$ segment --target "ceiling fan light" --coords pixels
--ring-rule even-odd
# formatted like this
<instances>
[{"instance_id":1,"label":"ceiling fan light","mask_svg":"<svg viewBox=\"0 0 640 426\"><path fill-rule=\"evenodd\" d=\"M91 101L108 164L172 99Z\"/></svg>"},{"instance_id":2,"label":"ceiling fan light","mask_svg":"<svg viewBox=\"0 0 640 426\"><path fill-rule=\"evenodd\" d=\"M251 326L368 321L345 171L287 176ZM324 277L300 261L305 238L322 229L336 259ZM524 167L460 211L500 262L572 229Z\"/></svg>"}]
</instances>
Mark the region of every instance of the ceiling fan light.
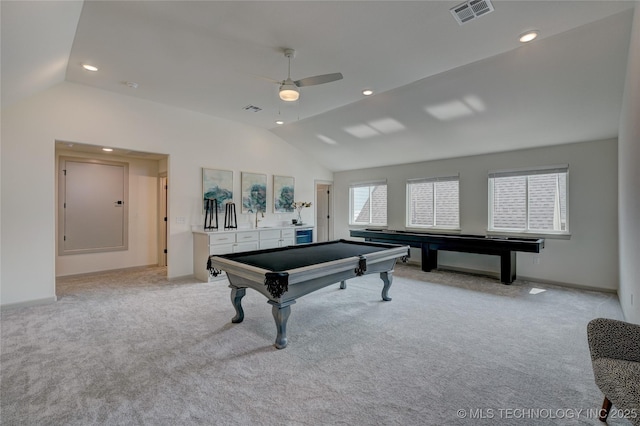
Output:
<instances>
[{"instance_id":1,"label":"ceiling fan light","mask_svg":"<svg viewBox=\"0 0 640 426\"><path fill-rule=\"evenodd\" d=\"M279 95L280 99L284 101L290 102L295 101L299 99L299 92L297 87L293 84L283 84L280 88Z\"/></svg>"}]
</instances>

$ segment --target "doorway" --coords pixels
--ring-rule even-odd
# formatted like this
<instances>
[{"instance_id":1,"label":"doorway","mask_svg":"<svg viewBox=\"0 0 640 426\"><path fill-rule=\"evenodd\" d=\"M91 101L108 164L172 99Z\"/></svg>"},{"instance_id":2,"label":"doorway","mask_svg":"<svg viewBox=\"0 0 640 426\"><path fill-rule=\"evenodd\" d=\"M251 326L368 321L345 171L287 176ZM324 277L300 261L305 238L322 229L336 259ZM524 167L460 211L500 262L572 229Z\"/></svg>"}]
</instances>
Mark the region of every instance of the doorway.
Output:
<instances>
[{"instance_id":1,"label":"doorway","mask_svg":"<svg viewBox=\"0 0 640 426\"><path fill-rule=\"evenodd\" d=\"M317 231L316 242L322 242L333 240L332 196L332 182L316 181L316 212L315 210L316 218Z\"/></svg>"},{"instance_id":2,"label":"doorway","mask_svg":"<svg viewBox=\"0 0 640 426\"><path fill-rule=\"evenodd\" d=\"M115 270L162 265L164 273L168 275L168 259L163 251L170 248L170 239L167 231L168 223L164 219L168 212L168 192L159 188L167 188L169 155L116 149L108 154L99 146L70 142L56 141L56 199L58 200L55 211L56 221L56 259L55 274L56 278L109 270ZM123 180L125 195L113 197L100 186L77 192L81 201L109 199L112 204L98 208L99 214L121 212L120 220L126 222L127 234L105 225L106 220L90 212L77 215L79 224L88 227L88 231L76 232L71 240L64 227L65 215L64 206L66 190L64 173L59 170L69 169L68 162L74 170L80 168L88 177L79 180L80 190L85 183L104 174L84 165L107 164L111 166L116 163L128 165L128 178ZM110 239L118 238L117 245L108 239L109 253L104 249L81 252L77 250L78 233L83 239L92 232L105 234ZM113 251L113 246L120 246L121 242L128 246L124 249ZM67 248L61 247L60 241L64 241L67 234ZM91 201L88 206L94 208L99 203ZM103 185L106 178L99 178L99 184ZM80 167L73 167L80 162ZM82 255L73 256L74 252Z\"/></svg>"},{"instance_id":3,"label":"doorway","mask_svg":"<svg viewBox=\"0 0 640 426\"><path fill-rule=\"evenodd\" d=\"M167 266L168 262L167 261L168 252L167 248L168 226L168 180L166 171L159 174L159 215L158 219L159 229L158 237L159 243L158 266Z\"/></svg>"}]
</instances>

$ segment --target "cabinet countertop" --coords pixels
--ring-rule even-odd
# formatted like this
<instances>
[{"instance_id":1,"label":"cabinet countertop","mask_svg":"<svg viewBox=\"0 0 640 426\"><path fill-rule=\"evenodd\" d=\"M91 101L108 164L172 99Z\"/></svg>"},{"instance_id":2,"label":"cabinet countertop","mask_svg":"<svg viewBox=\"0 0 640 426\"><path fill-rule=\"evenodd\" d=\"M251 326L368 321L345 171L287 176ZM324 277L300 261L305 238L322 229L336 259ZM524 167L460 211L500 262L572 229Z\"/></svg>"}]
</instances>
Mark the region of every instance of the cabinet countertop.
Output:
<instances>
[{"instance_id":1,"label":"cabinet countertop","mask_svg":"<svg viewBox=\"0 0 640 426\"><path fill-rule=\"evenodd\" d=\"M296 226L292 225L286 226L261 227L255 228L237 228L225 230L220 229L216 230L208 231L204 231L202 226L196 226L192 227L192 232L195 234L208 234L206 235L217 233L228 233L247 232L269 230L300 229L312 229L315 227L312 225L308 225L304 225Z\"/></svg>"}]
</instances>

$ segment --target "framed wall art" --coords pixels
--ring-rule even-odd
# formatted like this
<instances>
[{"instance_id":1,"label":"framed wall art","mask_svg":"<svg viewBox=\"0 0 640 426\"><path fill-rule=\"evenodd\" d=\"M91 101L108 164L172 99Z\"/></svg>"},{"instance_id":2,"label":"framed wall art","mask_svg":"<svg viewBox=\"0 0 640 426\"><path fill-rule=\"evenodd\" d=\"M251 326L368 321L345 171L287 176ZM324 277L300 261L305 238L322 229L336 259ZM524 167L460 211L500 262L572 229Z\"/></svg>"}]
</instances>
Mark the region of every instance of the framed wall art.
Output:
<instances>
[{"instance_id":1,"label":"framed wall art","mask_svg":"<svg viewBox=\"0 0 640 426\"><path fill-rule=\"evenodd\" d=\"M242 209L242 213L249 213L266 212L267 182L267 178L266 174L262 174L243 172L241 174Z\"/></svg>"},{"instance_id":2,"label":"framed wall art","mask_svg":"<svg viewBox=\"0 0 640 426\"><path fill-rule=\"evenodd\" d=\"M274 213L290 213L294 211L293 202L294 204L294 177L280 176L274 175L273 178L274 203L273 205Z\"/></svg>"},{"instance_id":3,"label":"framed wall art","mask_svg":"<svg viewBox=\"0 0 640 426\"><path fill-rule=\"evenodd\" d=\"M223 212L225 209L224 205L228 202L233 202L233 171L202 168L203 208L204 212L206 209L206 204L204 200L210 199L214 199L218 201L218 212Z\"/></svg>"}]
</instances>

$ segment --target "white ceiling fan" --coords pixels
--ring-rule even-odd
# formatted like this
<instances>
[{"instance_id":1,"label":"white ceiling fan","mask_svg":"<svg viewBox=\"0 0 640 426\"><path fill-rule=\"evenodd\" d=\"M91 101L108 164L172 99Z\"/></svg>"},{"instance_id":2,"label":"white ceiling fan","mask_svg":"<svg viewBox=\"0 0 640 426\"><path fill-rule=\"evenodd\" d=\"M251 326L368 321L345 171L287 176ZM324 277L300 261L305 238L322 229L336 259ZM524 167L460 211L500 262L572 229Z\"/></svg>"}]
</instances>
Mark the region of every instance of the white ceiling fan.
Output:
<instances>
[{"instance_id":1,"label":"white ceiling fan","mask_svg":"<svg viewBox=\"0 0 640 426\"><path fill-rule=\"evenodd\" d=\"M284 51L285 58L286 56L289 62L287 79L282 81L277 81L280 85L279 96L283 101L292 102L298 100L300 95L299 88L302 87L322 84L340 80L344 77L341 73L333 73L314 76L301 79L296 81L292 80L290 74L291 62L291 58L295 56L295 50L287 47Z\"/></svg>"}]
</instances>

